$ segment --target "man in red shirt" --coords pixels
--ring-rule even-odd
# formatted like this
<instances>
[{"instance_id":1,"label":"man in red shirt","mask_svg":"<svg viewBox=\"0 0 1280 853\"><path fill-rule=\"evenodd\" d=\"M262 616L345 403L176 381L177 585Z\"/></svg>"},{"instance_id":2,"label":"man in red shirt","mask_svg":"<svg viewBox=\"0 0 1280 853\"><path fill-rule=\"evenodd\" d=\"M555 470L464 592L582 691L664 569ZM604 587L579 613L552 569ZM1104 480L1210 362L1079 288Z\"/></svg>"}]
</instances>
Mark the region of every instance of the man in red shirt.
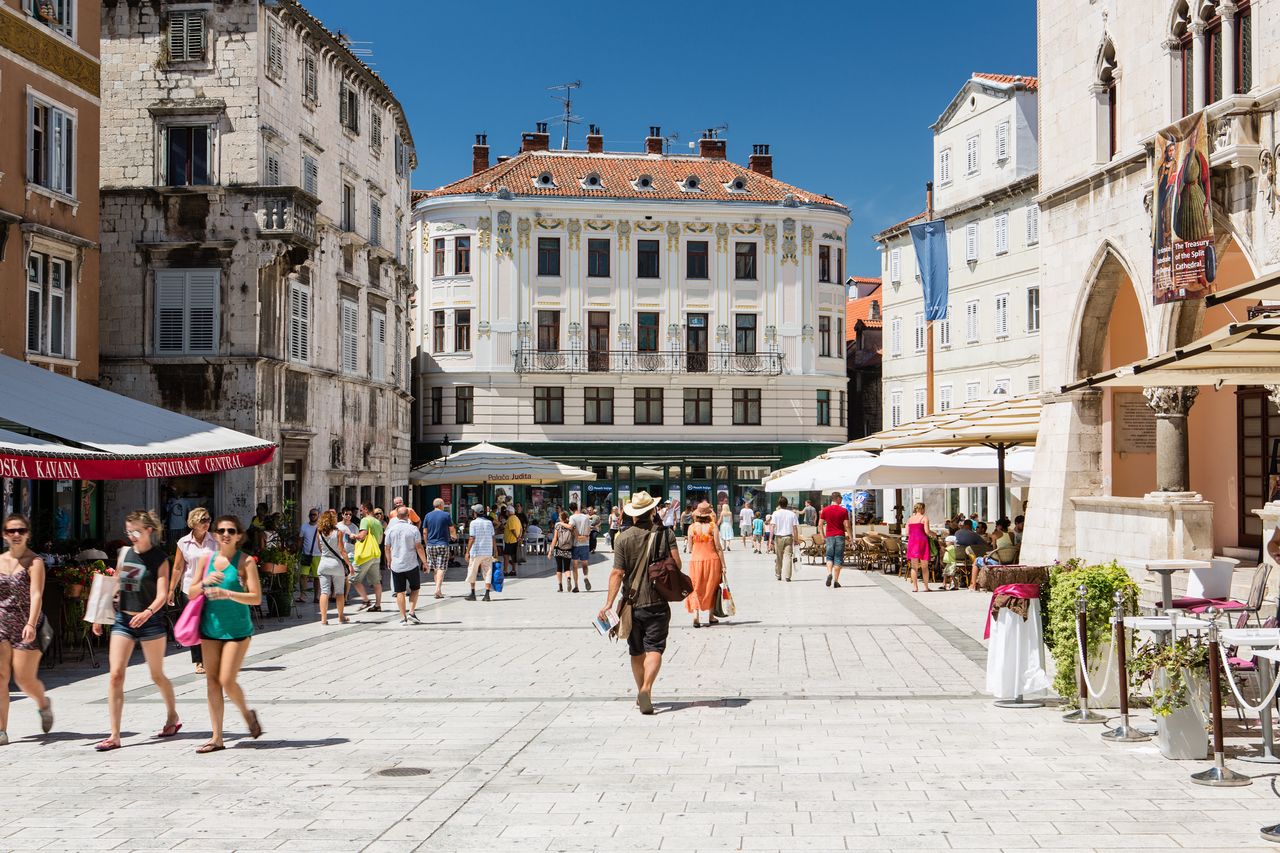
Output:
<instances>
[{"instance_id":1,"label":"man in red shirt","mask_svg":"<svg viewBox=\"0 0 1280 853\"><path fill-rule=\"evenodd\" d=\"M827 587L840 588L839 578L843 563L845 545L852 532L849 512L842 506L842 495L834 491L831 495L831 503L821 511L820 518L824 525L826 567L828 571L826 582Z\"/></svg>"}]
</instances>

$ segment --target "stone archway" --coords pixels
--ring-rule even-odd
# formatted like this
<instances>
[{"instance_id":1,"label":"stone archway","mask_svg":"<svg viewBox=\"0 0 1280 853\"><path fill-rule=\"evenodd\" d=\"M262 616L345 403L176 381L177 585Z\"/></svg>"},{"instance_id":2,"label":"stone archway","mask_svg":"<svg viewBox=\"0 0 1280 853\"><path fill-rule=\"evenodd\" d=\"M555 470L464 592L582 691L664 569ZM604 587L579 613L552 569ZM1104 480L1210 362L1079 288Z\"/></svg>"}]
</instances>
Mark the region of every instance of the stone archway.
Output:
<instances>
[{"instance_id":1,"label":"stone archway","mask_svg":"<svg viewBox=\"0 0 1280 853\"><path fill-rule=\"evenodd\" d=\"M1110 241L1104 241L1096 253L1086 279L1092 282L1085 289L1083 303L1076 312L1078 319L1074 332L1073 367L1071 373L1072 379L1083 379L1105 370L1106 344L1117 299L1124 287L1134 293L1135 279L1122 255Z\"/></svg>"}]
</instances>

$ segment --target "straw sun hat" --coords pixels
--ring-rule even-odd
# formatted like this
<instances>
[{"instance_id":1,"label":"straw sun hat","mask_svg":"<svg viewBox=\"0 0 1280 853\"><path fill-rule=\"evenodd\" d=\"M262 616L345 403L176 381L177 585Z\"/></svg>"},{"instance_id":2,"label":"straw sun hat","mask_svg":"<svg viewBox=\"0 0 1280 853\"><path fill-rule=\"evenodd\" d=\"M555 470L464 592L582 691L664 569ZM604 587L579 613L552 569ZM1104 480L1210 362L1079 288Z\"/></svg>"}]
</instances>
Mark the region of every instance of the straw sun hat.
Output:
<instances>
[{"instance_id":1,"label":"straw sun hat","mask_svg":"<svg viewBox=\"0 0 1280 853\"><path fill-rule=\"evenodd\" d=\"M658 505L657 499L651 496L646 491L639 491L632 495L628 504L624 506L623 511L627 514L633 517L643 516Z\"/></svg>"}]
</instances>

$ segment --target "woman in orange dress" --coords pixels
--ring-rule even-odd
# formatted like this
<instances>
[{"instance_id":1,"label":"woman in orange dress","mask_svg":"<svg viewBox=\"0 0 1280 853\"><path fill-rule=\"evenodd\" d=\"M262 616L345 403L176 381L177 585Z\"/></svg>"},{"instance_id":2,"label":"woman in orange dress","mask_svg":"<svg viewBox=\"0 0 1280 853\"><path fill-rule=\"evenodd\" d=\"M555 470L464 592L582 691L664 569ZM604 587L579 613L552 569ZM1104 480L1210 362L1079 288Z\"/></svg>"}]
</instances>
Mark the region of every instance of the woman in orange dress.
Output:
<instances>
[{"instance_id":1,"label":"woman in orange dress","mask_svg":"<svg viewBox=\"0 0 1280 853\"><path fill-rule=\"evenodd\" d=\"M694 615L693 626L697 628L719 622L712 615L712 610L719 593L723 570L723 550L720 537L714 523L715 516L709 503L704 501L694 511L694 522L686 532L692 549L687 569L695 590L685 599L686 609Z\"/></svg>"}]
</instances>

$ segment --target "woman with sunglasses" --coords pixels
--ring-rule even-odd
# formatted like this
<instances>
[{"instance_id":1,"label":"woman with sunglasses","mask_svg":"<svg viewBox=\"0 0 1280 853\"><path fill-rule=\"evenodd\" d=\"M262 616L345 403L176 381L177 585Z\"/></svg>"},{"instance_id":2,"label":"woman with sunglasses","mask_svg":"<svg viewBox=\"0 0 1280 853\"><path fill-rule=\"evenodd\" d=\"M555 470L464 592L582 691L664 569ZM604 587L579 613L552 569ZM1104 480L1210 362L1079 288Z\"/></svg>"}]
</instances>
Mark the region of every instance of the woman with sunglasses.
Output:
<instances>
[{"instance_id":1,"label":"woman with sunglasses","mask_svg":"<svg viewBox=\"0 0 1280 853\"><path fill-rule=\"evenodd\" d=\"M211 514L203 507L197 507L188 514L186 522L191 532L178 540L169 593L169 604L184 609L189 600L186 594L198 566L217 551L217 543L211 532ZM204 674L201 647L197 645L191 648L191 658L197 674Z\"/></svg>"},{"instance_id":2,"label":"woman with sunglasses","mask_svg":"<svg viewBox=\"0 0 1280 853\"><path fill-rule=\"evenodd\" d=\"M189 597L204 594L206 601L201 615L200 632L207 683L207 695L212 730L210 740L195 750L198 754L206 754L225 749L223 738L224 694L239 708L252 738L256 739L263 734L256 711L250 709L237 679L253 635L253 625L250 608L261 603L261 589L256 560L239 549L243 531L237 516L223 515L213 523L218 546L213 560L197 569L194 579L188 590Z\"/></svg>"},{"instance_id":3,"label":"woman with sunglasses","mask_svg":"<svg viewBox=\"0 0 1280 853\"><path fill-rule=\"evenodd\" d=\"M94 746L100 753L121 747L121 724L126 670L136 644L140 644L153 681L166 706L166 722L156 737L165 738L175 736L183 726L177 714L175 692L163 669L167 630L162 611L169 597L169 562L160 542L161 524L152 512L137 510L126 515L126 534L131 544L122 549L117 562L117 577L119 581L118 610L110 637L108 699L111 735ZM102 626L94 623L93 633L102 635Z\"/></svg>"},{"instance_id":4,"label":"woman with sunglasses","mask_svg":"<svg viewBox=\"0 0 1280 853\"><path fill-rule=\"evenodd\" d=\"M24 515L12 514L4 520L3 535L8 551L0 555L0 746L8 745L9 681L11 673L19 689L34 701L39 712L42 732L49 733L54 722L51 703L37 674L41 653L37 640L37 629L42 617L42 598L45 576L43 560L29 549L30 523Z\"/></svg>"}]
</instances>

